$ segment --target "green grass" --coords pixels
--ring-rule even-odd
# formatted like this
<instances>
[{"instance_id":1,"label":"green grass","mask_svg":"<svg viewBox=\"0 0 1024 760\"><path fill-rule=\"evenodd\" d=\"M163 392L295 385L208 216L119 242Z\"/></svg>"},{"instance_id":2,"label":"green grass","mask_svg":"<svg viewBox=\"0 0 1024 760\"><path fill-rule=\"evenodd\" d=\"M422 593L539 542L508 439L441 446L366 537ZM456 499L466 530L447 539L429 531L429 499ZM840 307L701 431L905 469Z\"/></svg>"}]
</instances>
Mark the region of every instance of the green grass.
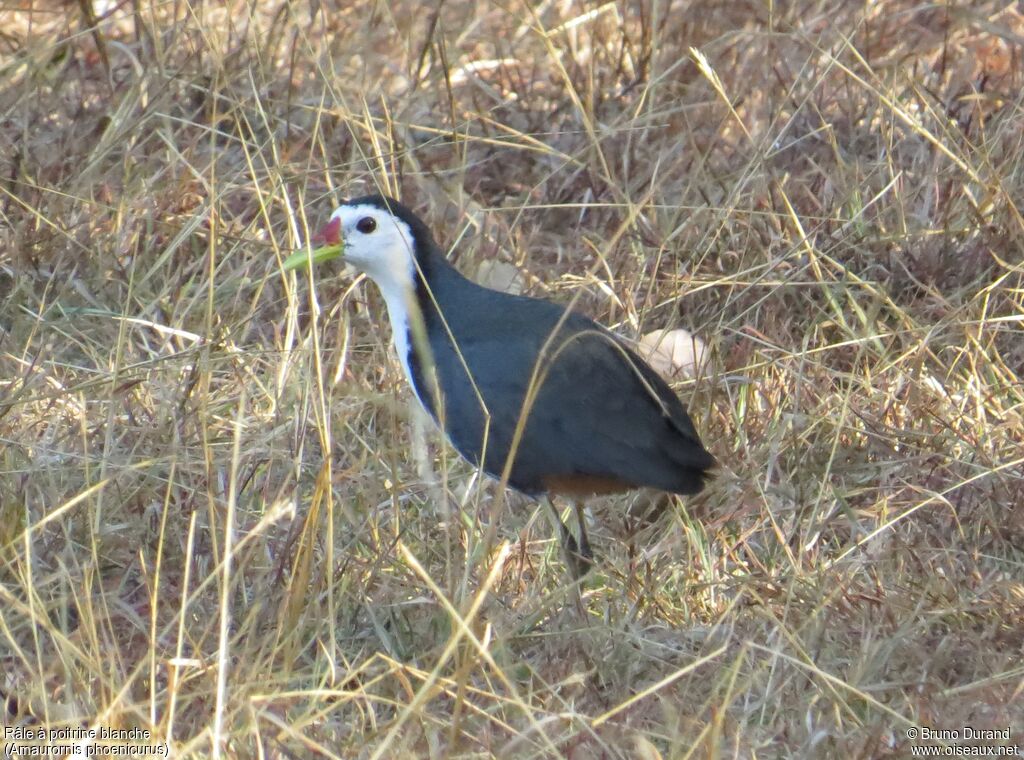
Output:
<instances>
[{"instance_id":1,"label":"green grass","mask_svg":"<svg viewBox=\"0 0 1024 760\"><path fill-rule=\"evenodd\" d=\"M184 757L905 757L908 728L1009 728L1024 745L1024 329L1023 16L1007 3L608 3L358 2L315 5L271 3L30 3L0 12L0 620L0 682L8 724L143 727ZM284 274L281 263L344 197L379 190L399 195L429 222L465 274L492 260L516 266L530 294L570 303L629 337L682 325L709 344L709 375L677 386L721 468L703 495L683 501L646 494L593 500L591 534L601 561L579 597L566 589L558 546L540 507L477 477L409 403L377 291L331 269Z\"/></svg>"}]
</instances>

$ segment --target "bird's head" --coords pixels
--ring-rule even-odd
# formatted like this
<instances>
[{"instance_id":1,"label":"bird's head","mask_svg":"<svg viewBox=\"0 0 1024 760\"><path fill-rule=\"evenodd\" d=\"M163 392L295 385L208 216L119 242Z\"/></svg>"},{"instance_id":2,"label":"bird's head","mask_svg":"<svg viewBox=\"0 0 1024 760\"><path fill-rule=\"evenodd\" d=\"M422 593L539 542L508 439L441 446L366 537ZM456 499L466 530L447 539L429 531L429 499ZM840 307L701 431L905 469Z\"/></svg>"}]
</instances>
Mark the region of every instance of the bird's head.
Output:
<instances>
[{"instance_id":1,"label":"bird's head","mask_svg":"<svg viewBox=\"0 0 1024 760\"><path fill-rule=\"evenodd\" d=\"M415 215L406 207L393 199L379 195L371 195L344 202L332 214L326 225L310 241L310 250L302 250L289 257L284 264L285 270L295 269L311 261L316 264L340 257L376 282L383 292L402 291L412 287L415 280L417 248L423 235L429 240L429 234Z\"/></svg>"}]
</instances>

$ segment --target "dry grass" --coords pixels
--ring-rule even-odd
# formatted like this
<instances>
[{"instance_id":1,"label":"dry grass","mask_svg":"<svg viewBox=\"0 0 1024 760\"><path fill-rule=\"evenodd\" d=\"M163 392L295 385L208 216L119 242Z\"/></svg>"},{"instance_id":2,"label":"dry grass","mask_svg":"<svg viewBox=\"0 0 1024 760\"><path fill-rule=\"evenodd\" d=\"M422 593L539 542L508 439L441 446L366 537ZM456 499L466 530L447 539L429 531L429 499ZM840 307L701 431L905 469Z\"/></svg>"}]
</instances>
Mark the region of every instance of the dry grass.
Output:
<instances>
[{"instance_id":1,"label":"dry grass","mask_svg":"<svg viewBox=\"0 0 1024 760\"><path fill-rule=\"evenodd\" d=\"M10 724L29 721L147 728L183 756L282 757L907 757L907 727L1009 727L1024 746L1024 265L1023 17L1007 2L667 3L601 4L449 1L432 10L418 3L28 3L0 15L0 673ZM533 293L579 306L629 336L677 324L693 329L712 346L712 377L680 388L722 468L705 495L665 508L652 526L626 516L628 498L594 503L599 568L577 603L565 594L559 552L535 505L510 497L493 547L485 542L495 495L410 410L374 289L326 275L314 292L278 264L341 198L377 188L398 193L427 218L467 274L489 259L516 265Z\"/></svg>"}]
</instances>

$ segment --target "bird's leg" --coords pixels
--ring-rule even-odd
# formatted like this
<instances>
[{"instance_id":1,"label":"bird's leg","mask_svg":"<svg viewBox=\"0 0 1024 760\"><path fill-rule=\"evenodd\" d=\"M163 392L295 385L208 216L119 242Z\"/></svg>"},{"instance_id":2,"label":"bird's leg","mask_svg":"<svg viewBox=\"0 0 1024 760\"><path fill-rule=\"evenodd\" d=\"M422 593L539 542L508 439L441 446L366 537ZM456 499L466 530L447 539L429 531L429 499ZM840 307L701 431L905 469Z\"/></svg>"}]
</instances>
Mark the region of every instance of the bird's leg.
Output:
<instances>
[{"instance_id":1,"label":"bird's leg","mask_svg":"<svg viewBox=\"0 0 1024 760\"><path fill-rule=\"evenodd\" d=\"M576 541L574 537L560 517L557 509L548 497L544 497L543 502L548 508L550 517L554 522L558 529L562 546L567 550L576 553L577 549Z\"/></svg>"},{"instance_id":2,"label":"bird's leg","mask_svg":"<svg viewBox=\"0 0 1024 760\"><path fill-rule=\"evenodd\" d=\"M561 540L562 550L569 573L573 581L579 581L590 572L590 568L594 563L586 533L581 522L581 535L582 543L578 543L561 518L550 498L544 496L544 502L548 507L548 511L558 528L558 535ZM577 511L577 518L580 518L581 512Z\"/></svg>"},{"instance_id":3,"label":"bird's leg","mask_svg":"<svg viewBox=\"0 0 1024 760\"><path fill-rule=\"evenodd\" d=\"M549 515L556 524L559 534L565 562L574 581L578 581L588 572L590 564L589 560L585 560L582 556L576 539L562 520L557 509L549 497L543 497L543 501L548 509Z\"/></svg>"},{"instance_id":4,"label":"bird's leg","mask_svg":"<svg viewBox=\"0 0 1024 760\"><path fill-rule=\"evenodd\" d=\"M585 518L582 501L576 500L574 506L578 529L578 544L579 548L578 555L585 563L587 571L593 564L594 555L587 535Z\"/></svg>"}]
</instances>

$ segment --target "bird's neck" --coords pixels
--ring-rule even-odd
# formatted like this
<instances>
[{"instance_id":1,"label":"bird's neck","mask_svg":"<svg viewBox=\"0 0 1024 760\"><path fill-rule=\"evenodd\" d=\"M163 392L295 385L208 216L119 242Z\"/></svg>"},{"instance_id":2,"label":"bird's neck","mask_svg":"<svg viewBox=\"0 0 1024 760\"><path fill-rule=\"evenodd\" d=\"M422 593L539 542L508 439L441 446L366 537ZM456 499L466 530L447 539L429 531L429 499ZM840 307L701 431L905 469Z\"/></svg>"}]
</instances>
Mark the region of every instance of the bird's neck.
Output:
<instances>
[{"instance_id":1,"label":"bird's neck","mask_svg":"<svg viewBox=\"0 0 1024 760\"><path fill-rule=\"evenodd\" d=\"M410 327L415 315L420 312L416 297L415 269L400 279L376 282L385 302L392 329L392 338L394 347L407 381L415 389L410 363L410 349L412 342Z\"/></svg>"},{"instance_id":2,"label":"bird's neck","mask_svg":"<svg viewBox=\"0 0 1024 760\"><path fill-rule=\"evenodd\" d=\"M420 353L416 331L422 329L419 339L428 345L433 332L439 329L446 332L438 304L447 302L447 297L453 295L452 290L473 285L450 264L435 244L422 251L418 251L415 262L410 258L408 271L401 276L377 283L386 304L393 332L393 344L407 381L421 402L424 403L424 390L419 387L422 383L421 370L425 363L416 359L412 352Z\"/></svg>"},{"instance_id":3,"label":"bird's neck","mask_svg":"<svg viewBox=\"0 0 1024 760\"><path fill-rule=\"evenodd\" d=\"M477 287L466 278L450 263L437 246L431 246L426 250L418 254L414 276L415 288L414 297L418 307L429 324L436 325L443 321L439 318L442 305L457 303L459 294L464 294L467 288Z\"/></svg>"}]
</instances>

